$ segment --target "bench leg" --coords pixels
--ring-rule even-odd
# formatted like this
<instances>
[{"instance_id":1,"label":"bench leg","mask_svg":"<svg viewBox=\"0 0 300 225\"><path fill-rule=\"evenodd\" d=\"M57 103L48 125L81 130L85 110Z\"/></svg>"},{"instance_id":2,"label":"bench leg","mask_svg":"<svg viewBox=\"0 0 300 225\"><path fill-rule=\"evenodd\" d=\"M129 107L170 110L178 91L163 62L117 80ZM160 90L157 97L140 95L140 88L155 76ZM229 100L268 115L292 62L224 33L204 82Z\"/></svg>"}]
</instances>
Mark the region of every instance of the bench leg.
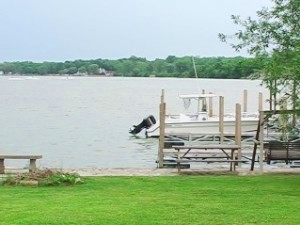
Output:
<instances>
[{"instance_id":1,"label":"bench leg","mask_svg":"<svg viewBox=\"0 0 300 225\"><path fill-rule=\"evenodd\" d=\"M36 159L30 159L29 172L35 172L36 170Z\"/></svg>"},{"instance_id":2,"label":"bench leg","mask_svg":"<svg viewBox=\"0 0 300 225\"><path fill-rule=\"evenodd\" d=\"M177 168L179 174L181 170L180 162L178 161L177 164ZM181 160L180 159L180 153L178 149L177 156L177 160Z\"/></svg>"},{"instance_id":3,"label":"bench leg","mask_svg":"<svg viewBox=\"0 0 300 225\"><path fill-rule=\"evenodd\" d=\"M177 168L179 174L181 171L181 169L180 162L177 162Z\"/></svg>"},{"instance_id":4,"label":"bench leg","mask_svg":"<svg viewBox=\"0 0 300 225\"><path fill-rule=\"evenodd\" d=\"M235 167L234 162L230 162L230 169L228 170L233 171L231 170L235 169ZM234 158L234 152L232 149L231 152L230 159L233 160Z\"/></svg>"},{"instance_id":5,"label":"bench leg","mask_svg":"<svg viewBox=\"0 0 300 225\"><path fill-rule=\"evenodd\" d=\"M270 157L268 154L267 159L267 163L269 166L271 162Z\"/></svg>"},{"instance_id":6,"label":"bench leg","mask_svg":"<svg viewBox=\"0 0 300 225\"><path fill-rule=\"evenodd\" d=\"M0 174L4 174L5 172L4 159L0 159Z\"/></svg>"}]
</instances>

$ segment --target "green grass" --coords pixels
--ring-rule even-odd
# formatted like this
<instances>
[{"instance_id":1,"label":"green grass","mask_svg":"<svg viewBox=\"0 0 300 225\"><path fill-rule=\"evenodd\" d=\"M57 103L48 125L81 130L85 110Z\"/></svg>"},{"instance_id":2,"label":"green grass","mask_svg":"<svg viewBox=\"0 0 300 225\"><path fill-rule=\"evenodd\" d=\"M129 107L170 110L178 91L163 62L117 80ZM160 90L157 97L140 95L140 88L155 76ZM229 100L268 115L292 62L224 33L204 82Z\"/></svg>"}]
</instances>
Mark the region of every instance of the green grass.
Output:
<instances>
[{"instance_id":1,"label":"green grass","mask_svg":"<svg viewBox=\"0 0 300 225\"><path fill-rule=\"evenodd\" d=\"M167 177L107 177L85 178L85 184L75 186L59 187L14 187L0 186L0 224L6 225L15 224L25 225L62 224L101 224L108 225L113 224L146 225L160 224L164 225L215 224L300 224L300 177L293 175L288 176L278 175L274 176L189 176Z\"/></svg>"}]
</instances>

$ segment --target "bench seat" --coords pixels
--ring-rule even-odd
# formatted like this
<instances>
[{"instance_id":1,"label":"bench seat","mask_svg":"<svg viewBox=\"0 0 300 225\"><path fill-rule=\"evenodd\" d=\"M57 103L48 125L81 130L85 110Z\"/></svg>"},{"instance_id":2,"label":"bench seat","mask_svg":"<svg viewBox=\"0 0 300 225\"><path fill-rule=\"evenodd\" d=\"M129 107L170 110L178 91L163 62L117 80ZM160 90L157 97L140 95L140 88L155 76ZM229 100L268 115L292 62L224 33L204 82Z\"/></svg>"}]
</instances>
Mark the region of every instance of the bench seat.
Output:
<instances>
[{"instance_id":1,"label":"bench seat","mask_svg":"<svg viewBox=\"0 0 300 225\"><path fill-rule=\"evenodd\" d=\"M238 162L243 162L244 160L240 160L235 159L234 152L235 151L240 150L241 147L238 145L216 144L214 145L202 145L180 146L173 146L173 147L177 152L177 161L176 159L177 164L178 172L180 172L180 163L191 162L196 162L215 163L219 162L230 163L230 171L235 170L235 167Z\"/></svg>"},{"instance_id":2,"label":"bench seat","mask_svg":"<svg viewBox=\"0 0 300 225\"><path fill-rule=\"evenodd\" d=\"M5 159L29 159L29 170L30 172L34 172L36 169L36 160L42 158L42 155L0 155L0 174L4 174L5 172L5 165L4 163Z\"/></svg>"},{"instance_id":3,"label":"bench seat","mask_svg":"<svg viewBox=\"0 0 300 225\"><path fill-rule=\"evenodd\" d=\"M181 160L176 160L176 162L199 162L214 163L230 162L249 162L246 160L201 160L195 159L197 160L191 159L179 159Z\"/></svg>"},{"instance_id":4,"label":"bench seat","mask_svg":"<svg viewBox=\"0 0 300 225\"><path fill-rule=\"evenodd\" d=\"M41 159L42 157L42 155L0 155L0 159Z\"/></svg>"},{"instance_id":5,"label":"bench seat","mask_svg":"<svg viewBox=\"0 0 300 225\"><path fill-rule=\"evenodd\" d=\"M270 141L269 144L268 148L266 152L266 156L267 164L269 164L274 160L282 160L286 162L287 165L290 161L296 160L300 160L300 142L286 142Z\"/></svg>"}]
</instances>

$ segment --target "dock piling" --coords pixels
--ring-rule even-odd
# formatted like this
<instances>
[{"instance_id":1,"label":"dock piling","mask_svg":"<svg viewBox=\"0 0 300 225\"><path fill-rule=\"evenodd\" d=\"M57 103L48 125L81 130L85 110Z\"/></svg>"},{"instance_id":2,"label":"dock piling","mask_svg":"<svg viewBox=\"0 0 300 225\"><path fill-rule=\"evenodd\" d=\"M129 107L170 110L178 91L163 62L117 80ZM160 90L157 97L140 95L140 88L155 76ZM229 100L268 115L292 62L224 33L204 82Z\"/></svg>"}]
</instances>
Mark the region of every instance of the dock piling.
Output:
<instances>
[{"instance_id":1,"label":"dock piling","mask_svg":"<svg viewBox=\"0 0 300 225\"><path fill-rule=\"evenodd\" d=\"M165 122L166 108L166 104L164 101L164 88L162 91L161 97L161 101L159 109L160 111L160 117L159 136L159 140L158 157L158 163L159 168L163 168L164 153L163 152L164 148L165 136Z\"/></svg>"}]
</instances>

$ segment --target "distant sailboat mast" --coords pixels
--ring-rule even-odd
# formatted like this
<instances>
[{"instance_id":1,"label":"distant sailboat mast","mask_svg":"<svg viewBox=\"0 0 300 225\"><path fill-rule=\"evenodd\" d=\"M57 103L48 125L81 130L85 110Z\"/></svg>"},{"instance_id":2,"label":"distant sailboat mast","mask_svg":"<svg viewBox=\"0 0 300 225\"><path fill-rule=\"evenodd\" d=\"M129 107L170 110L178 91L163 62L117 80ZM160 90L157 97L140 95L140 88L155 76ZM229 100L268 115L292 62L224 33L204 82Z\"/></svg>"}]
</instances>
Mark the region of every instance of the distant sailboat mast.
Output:
<instances>
[{"instance_id":1,"label":"distant sailboat mast","mask_svg":"<svg viewBox=\"0 0 300 225\"><path fill-rule=\"evenodd\" d=\"M193 67L194 67L195 78L198 78L197 71L196 69L194 57L192 56Z\"/></svg>"}]
</instances>

